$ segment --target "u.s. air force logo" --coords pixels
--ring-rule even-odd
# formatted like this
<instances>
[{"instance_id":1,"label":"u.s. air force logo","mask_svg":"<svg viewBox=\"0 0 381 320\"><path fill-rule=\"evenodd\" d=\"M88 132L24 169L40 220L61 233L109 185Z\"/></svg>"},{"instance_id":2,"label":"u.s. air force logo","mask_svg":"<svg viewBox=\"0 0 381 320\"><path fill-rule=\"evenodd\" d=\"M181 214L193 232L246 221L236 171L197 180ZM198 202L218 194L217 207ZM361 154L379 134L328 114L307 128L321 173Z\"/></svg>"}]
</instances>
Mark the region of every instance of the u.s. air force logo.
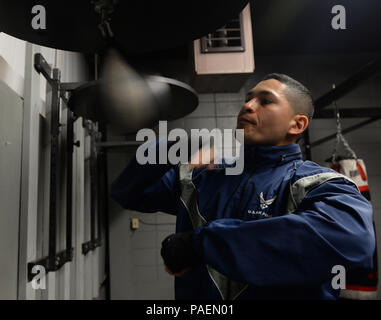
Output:
<instances>
[{"instance_id":1,"label":"u.s. air force logo","mask_svg":"<svg viewBox=\"0 0 381 320\"><path fill-rule=\"evenodd\" d=\"M263 210L259 210L248 210L248 213L254 215L260 215L266 218L273 216L263 211L261 211L268 208L275 200L277 196L275 196L272 198L268 200L265 200L263 194L263 192L261 192L259 197L260 203L260 207Z\"/></svg>"},{"instance_id":2,"label":"u.s. air force logo","mask_svg":"<svg viewBox=\"0 0 381 320\"><path fill-rule=\"evenodd\" d=\"M261 209L265 209L274 202L277 196L274 197L274 198L267 200L265 200L263 196L263 192L261 192L260 195L260 205Z\"/></svg>"}]
</instances>

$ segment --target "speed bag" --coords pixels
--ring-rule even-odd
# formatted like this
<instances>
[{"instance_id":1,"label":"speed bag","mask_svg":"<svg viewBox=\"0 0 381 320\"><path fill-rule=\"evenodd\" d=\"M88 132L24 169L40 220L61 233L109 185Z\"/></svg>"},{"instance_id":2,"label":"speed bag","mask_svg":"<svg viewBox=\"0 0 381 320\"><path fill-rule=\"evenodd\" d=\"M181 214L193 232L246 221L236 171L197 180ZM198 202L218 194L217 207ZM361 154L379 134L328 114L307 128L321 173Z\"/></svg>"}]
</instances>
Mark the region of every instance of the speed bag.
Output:
<instances>
[{"instance_id":1,"label":"speed bag","mask_svg":"<svg viewBox=\"0 0 381 320\"><path fill-rule=\"evenodd\" d=\"M377 246L373 258L373 269L364 269L348 270L346 274L346 289L341 289L340 298L345 299L354 299L358 300L375 299L377 294L378 276ZM366 199L370 201L370 195L367 174L365 165L363 159L345 159L340 161L336 164L332 164L331 168L348 177L354 182L361 193ZM373 227L375 230L375 225L373 220Z\"/></svg>"}]
</instances>

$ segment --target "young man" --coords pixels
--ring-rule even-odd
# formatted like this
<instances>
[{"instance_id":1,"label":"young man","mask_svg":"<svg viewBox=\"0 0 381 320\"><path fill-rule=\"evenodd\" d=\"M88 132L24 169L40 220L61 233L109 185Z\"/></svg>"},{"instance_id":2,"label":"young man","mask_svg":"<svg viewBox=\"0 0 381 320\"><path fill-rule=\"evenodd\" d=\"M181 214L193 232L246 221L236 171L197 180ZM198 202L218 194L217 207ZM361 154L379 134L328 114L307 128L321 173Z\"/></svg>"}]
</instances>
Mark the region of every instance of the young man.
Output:
<instances>
[{"instance_id":1,"label":"young man","mask_svg":"<svg viewBox=\"0 0 381 320\"><path fill-rule=\"evenodd\" d=\"M146 212L163 211L177 216L177 232L163 240L161 253L168 272L176 276L175 285L176 299L337 299L340 291L332 279L337 266L346 270L370 268L375 248L375 237L372 224L372 206L360 193L352 181L332 170L302 159L300 148L296 142L306 128L313 114L313 102L309 91L297 81L285 75L272 74L267 76L250 91L237 119L237 129L244 129L244 171L239 175L226 175L223 168L208 170L203 166L178 165L139 165L134 159L112 185L112 197L125 208Z\"/></svg>"}]
</instances>

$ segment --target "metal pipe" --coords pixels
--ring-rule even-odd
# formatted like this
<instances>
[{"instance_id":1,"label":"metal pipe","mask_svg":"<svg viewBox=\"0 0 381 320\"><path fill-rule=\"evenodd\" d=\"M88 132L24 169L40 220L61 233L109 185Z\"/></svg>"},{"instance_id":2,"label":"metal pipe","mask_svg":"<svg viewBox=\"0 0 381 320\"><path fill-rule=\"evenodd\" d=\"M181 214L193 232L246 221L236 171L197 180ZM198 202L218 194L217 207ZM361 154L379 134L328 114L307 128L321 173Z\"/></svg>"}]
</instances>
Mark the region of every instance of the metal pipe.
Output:
<instances>
[{"instance_id":1,"label":"metal pipe","mask_svg":"<svg viewBox=\"0 0 381 320\"><path fill-rule=\"evenodd\" d=\"M74 138L74 119L71 111L68 108L67 113L67 184L66 213L66 249L68 253L71 253L72 247L72 209L73 201L72 203L73 181L73 160ZM68 257L71 258L71 255Z\"/></svg>"},{"instance_id":2,"label":"metal pipe","mask_svg":"<svg viewBox=\"0 0 381 320\"><path fill-rule=\"evenodd\" d=\"M56 226L57 216L57 179L58 169L57 165L58 159L59 129L60 99L59 95L60 71L59 69L53 69L53 78L51 83L52 87L51 123L51 143L50 166L50 190L49 213L49 259L50 269L54 270L57 263L56 258L56 232L57 224Z\"/></svg>"},{"instance_id":3,"label":"metal pipe","mask_svg":"<svg viewBox=\"0 0 381 320\"><path fill-rule=\"evenodd\" d=\"M366 120L359 123L343 130L342 129L342 134L345 134L360 128L366 125L381 119L381 116L377 116ZM310 144L311 148L319 145L328 141L336 138L336 133L323 138L318 140Z\"/></svg>"},{"instance_id":4,"label":"metal pipe","mask_svg":"<svg viewBox=\"0 0 381 320\"><path fill-rule=\"evenodd\" d=\"M103 204L100 212L102 215L104 229L105 251L105 269L106 277L105 284L106 296L106 300L111 300L110 275L110 258L109 221L109 217L107 213L109 205L108 201L109 197L108 182L108 153L107 149L102 149L100 155L100 184L102 187L100 195L102 198L101 202ZM101 142L104 143L107 141L107 126L103 123L99 123L99 129L101 133Z\"/></svg>"},{"instance_id":5,"label":"metal pipe","mask_svg":"<svg viewBox=\"0 0 381 320\"><path fill-rule=\"evenodd\" d=\"M381 60L375 60L368 63L358 71L354 74L341 83L331 90L314 101L315 107L315 112L317 112L331 104L333 101L338 99L342 97L366 80L367 80L374 76L381 71Z\"/></svg>"},{"instance_id":6,"label":"metal pipe","mask_svg":"<svg viewBox=\"0 0 381 320\"><path fill-rule=\"evenodd\" d=\"M381 116L381 107L378 107L374 108L341 108L340 111L340 117L343 118L358 118L362 117L366 118L371 117L376 117ZM329 119L335 117L335 111L331 109L323 109L325 110L321 110L315 114L314 119Z\"/></svg>"}]
</instances>

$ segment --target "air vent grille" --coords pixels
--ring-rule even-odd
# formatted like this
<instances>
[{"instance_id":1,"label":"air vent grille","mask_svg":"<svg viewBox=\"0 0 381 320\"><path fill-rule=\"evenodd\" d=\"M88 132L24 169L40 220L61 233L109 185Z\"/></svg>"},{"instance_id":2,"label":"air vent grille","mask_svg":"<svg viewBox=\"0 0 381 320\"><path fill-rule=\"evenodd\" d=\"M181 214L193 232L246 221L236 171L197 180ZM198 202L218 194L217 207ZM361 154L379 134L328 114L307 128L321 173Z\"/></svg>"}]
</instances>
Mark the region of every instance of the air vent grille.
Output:
<instances>
[{"instance_id":1,"label":"air vent grille","mask_svg":"<svg viewBox=\"0 0 381 320\"><path fill-rule=\"evenodd\" d=\"M245 51L244 40L243 28L242 17L242 12L237 18L230 20L227 24L222 27L200 39L201 45L201 53L233 52L241 52Z\"/></svg>"}]
</instances>

